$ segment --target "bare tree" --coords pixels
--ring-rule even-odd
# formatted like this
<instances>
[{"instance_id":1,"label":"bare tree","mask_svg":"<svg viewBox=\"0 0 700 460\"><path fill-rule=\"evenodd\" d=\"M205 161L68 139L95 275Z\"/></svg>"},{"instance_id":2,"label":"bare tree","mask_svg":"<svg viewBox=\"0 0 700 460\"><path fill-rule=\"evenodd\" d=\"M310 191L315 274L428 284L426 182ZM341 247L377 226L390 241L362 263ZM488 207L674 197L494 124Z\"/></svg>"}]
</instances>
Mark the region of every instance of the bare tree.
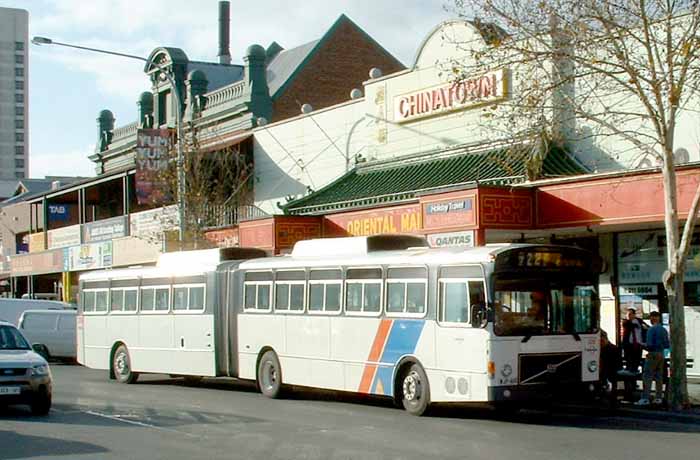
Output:
<instances>
[{"instance_id":1,"label":"bare tree","mask_svg":"<svg viewBox=\"0 0 700 460\"><path fill-rule=\"evenodd\" d=\"M224 137L218 134L216 128L210 128L205 132L189 125L183 140L185 191L184 199L186 239L176 245L178 249L210 247L203 234L208 228L230 226L237 223L240 207L252 203L253 164L252 151L247 150L244 143L229 145ZM167 166L160 171L156 186L159 201L158 206L165 206L162 213L158 214L159 227L166 231L166 245L176 239L174 229L178 227L178 215L169 204L176 203L178 184L176 146L172 145L162 162ZM160 239L161 235L150 235L150 237ZM206 145L202 145L201 139L206 139Z\"/></svg>"},{"instance_id":2,"label":"bare tree","mask_svg":"<svg viewBox=\"0 0 700 460\"><path fill-rule=\"evenodd\" d=\"M465 43L457 44L472 55L466 60L448 63L456 79L495 68L511 69L513 90L506 102L484 108L482 120L519 143L532 145L527 167L535 176L545 153L538 147L551 142L571 148L587 139L614 156L624 149L637 155L636 163L651 159L661 168L664 190L667 267L662 280L668 295L672 343L671 376L671 405L676 409L688 407L683 290L684 274L700 200L700 188L696 192L682 231L677 200L674 149L679 117L700 107L698 96L700 73L700 13L697 0L454 0L452 7L459 15L471 21L488 43L486 47Z\"/></svg>"}]
</instances>

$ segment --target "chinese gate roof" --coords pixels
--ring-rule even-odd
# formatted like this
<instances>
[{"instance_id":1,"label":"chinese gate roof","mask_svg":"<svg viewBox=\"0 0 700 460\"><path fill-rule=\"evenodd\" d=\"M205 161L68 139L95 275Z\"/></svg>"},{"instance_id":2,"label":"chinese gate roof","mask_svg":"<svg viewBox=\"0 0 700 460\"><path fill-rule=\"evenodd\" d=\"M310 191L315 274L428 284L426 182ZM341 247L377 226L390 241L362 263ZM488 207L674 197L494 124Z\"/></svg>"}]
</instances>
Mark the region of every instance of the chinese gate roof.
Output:
<instances>
[{"instance_id":1,"label":"chinese gate roof","mask_svg":"<svg viewBox=\"0 0 700 460\"><path fill-rule=\"evenodd\" d=\"M363 207L394 204L416 199L418 193L451 186L470 184L495 185L512 185L525 182L527 178L527 153L517 153L512 149L504 148L485 152L436 157L432 154L428 159L424 156L408 160L404 159L387 162L360 163L354 168L336 180L319 190L281 206L286 214L319 214ZM552 147L544 158L537 179L585 174L590 172L562 149Z\"/></svg>"}]
</instances>

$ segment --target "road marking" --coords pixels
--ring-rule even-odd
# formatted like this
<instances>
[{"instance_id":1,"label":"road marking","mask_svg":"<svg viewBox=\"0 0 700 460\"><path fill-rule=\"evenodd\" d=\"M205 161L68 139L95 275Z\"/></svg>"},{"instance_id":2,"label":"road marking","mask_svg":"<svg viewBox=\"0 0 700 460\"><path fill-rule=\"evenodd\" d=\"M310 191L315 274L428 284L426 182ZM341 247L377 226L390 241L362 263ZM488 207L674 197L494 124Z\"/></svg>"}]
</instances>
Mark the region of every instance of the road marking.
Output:
<instances>
[{"instance_id":1,"label":"road marking","mask_svg":"<svg viewBox=\"0 0 700 460\"><path fill-rule=\"evenodd\" d=\"M111 420L142 427L151 428L155 429L184 435L190 437L196 438L200 438L203 436L192 434L187 432L166 428L151 424L134 420L127 419L119 415L111 415L89 410L83 412L93 416L104 418Z\"/></svg>"}]
</instances>

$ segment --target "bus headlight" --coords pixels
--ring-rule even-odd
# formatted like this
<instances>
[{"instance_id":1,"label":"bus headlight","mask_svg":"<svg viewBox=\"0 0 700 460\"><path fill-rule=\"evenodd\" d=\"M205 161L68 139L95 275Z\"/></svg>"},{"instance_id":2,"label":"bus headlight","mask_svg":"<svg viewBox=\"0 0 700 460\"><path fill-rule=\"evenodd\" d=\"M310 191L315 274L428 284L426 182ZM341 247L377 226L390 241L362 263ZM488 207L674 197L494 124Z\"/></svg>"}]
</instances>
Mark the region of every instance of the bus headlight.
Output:
<instances>
[{"instance_id":1,"label":"bus headlight","mask_svg":"<svg viewBox=\"0 0 700 460\"><path fill-rule=\"evenodd\" d=\"M596 372L598 369L598 365L597 361L593 360L591 361L589 361L587 365L588 371L592 373Z\"/></svg>"},{"instance_id":2,"label":"bus headlight","mask_svg":"<svg viewBox=\"0 0 700 460\"><path fill-rule=\"evenodd\" d=\"M501 372L502 376L507 378L508 377L511 375L513 370L511 365L507 364L506 364L502 367Z\"/></svg>"}]
</instances>

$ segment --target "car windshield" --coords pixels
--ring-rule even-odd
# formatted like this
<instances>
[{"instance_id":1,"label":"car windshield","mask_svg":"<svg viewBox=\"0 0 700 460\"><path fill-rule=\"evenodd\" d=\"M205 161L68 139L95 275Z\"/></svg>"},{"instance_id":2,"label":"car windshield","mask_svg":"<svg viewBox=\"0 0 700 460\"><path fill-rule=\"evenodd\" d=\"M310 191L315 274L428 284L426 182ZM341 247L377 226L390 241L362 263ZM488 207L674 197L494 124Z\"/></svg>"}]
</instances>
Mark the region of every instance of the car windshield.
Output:
<instances>
[{"instance_id":1,"label":"car windshield","mask_svg":"<svg viewBox=\"0 0 700 460\"><path fill-rule=\"evenodd\" d=\"M0 325L0 350L27 350L31 349L27 342L17 329L12 326Z\"/></svg>"},{"instance_id":2,"label":"car windshield","mask_svg":"<svg viewBox=\"0 0 700 460\"><path fill-rule=\"evenodd\" d=\"M494 304L495 316L495 332L499 335L540 335L592 333L597 330L598 297L595 285L587 281L565 280L556 281L548 280L496 279Z\"/></svg>"}]
</instances>

